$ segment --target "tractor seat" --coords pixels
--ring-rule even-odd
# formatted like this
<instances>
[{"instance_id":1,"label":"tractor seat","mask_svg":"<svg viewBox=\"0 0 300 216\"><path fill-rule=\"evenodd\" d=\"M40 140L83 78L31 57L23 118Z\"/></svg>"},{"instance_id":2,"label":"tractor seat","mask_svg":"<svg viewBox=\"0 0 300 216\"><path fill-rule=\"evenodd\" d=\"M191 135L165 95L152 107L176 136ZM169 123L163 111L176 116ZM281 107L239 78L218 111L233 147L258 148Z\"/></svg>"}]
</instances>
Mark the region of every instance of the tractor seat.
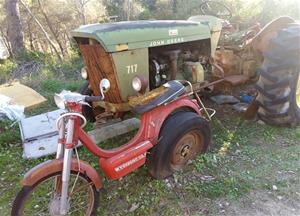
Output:
<instances>
[{"instance_id":1,"label":"tractor seat","mask_svg":"<svg viewBox=\"0 0 300 216\"><path fill-rule=\"evenodd\" d=\"M179 81L173 80L168 82L163 85L163 86L168 89L160 95L156 96L152 101L146 104L141 105L137 105L132 108L132 111L136 113L141 114L149 111L159 106L172 101L185 93L185 88Z\"/></svg>"}]
</instances>

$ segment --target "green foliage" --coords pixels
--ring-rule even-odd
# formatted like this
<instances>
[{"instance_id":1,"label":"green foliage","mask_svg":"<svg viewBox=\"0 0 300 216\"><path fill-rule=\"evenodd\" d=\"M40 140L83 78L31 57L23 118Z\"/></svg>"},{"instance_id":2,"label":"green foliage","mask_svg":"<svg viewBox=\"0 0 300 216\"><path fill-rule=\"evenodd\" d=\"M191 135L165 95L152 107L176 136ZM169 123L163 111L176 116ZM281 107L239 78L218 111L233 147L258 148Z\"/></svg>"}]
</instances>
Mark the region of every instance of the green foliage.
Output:
<instances>
[{"instance_id":1,"label":"green foliage","mask_svg":"<svg viewBox=\"0 0 300 216\"><path fill-rule=\"evenodd\" d=\"M300 15L299 11L300 3L298 0L290 0L286 1L274 0L255 0L251 1L241 0L227 0L223 1L218 1L231 9L232 15L231 21L234 22L239 23L243 26L253 25L253 23L258 22L265 24L275 18L281 16L286 15L290 16L295 19L300 19ZM144 9L139 16L139 18L144 19L150 18L161 19L186 19L191 16L196 15L201 15L200 6L202 2L205 2L205 0L169 0L165 1L153 0L139 0Z\"/></svg>"},{"instance_id":2,"label":"green foliage","mask_svg":"<svg viewBox=\"0 0 300 216\"><path fill-rule=\"evenodd\" d=\"M19 129L18 124L17 122L13 122L8 120L1 120L0 123L0 148L6 147L13 144L21 142L20 141L20 133Z\"/></svg>"},{"instance_id":3,"label":"green foliage","mask_svg":"<svg viewBox=\"0 0 300 216\"><path fill-rule=\"evenodd\" d=\"M43 63L49 63L47 64L53 63L54 60L55 62L55 57L48 53L44 53L39 51L23 50L23 51L19 53L15 60L18 62L22 62L35 61Z\"/></svg>"},{"instance_id":4,"label":"green foliage","mask_svg":"<svg viewBox=\"0 0 300 216\"><path fill-rule=\"evenodd\" d=\"M79 54L75 52L71 52L69 56L70 57L65 58L63 62L61 63L57 62L56 65L49 65L49 68L54 71L57 73L55 74L61 75L66 79L81 79L80 71L84 66L83 61L80 55L77 55Z\"/></svg>"},{"instance_id":5,"label":"green foliage","mask_svg":"<svg viewBox=\"0 0 300 216\"><path fill-rule=\"evenodd\" d=\"M156 11L157 7L157 2L159 1L155 0L139 0L139 1L143 7L147 9L148 11L152 13Z\"/></svg>"},{"instance_id":6,"label":"green foliage","mask_svg":"<svg viewBox=\"0 0 300 216\"><path fill-rule=\"evenodd\" d=\"M48 79L50 80L45 80L41 82L41 91L44 93L58 93L62 90L64 89L72 91L78 91L78 88L81 86L82 82L80 81L61 81L53 79Z\"/></svg>"},{"instance_id":7,"label":"green foliage","mask_svg":"<svg viewBox=\"0 0 300 216\"><path fill-rule=\"evenodd\" d=\"M106 11L109 16L118 16L118 20L125 20L126 17L125 12L123 7L124 1L122 0L104 0L103 2L106 8Z\"/></svg>"},{"instance_id":8,"label":"green foliage","mask_svg":"<svg viewBox=\"0 0 300 216\"><path fill-rule=\"evenodd\" d=\"M34 52L27 50L19 54L17 58L13 60L9 59L4 61L0 63L0 83L6 82L10 79L16 79L35 88L37 84L41 81L48 79L69 80L81 80L80 71L83 66L83 61L80 55L74 50L70 50L69 56L64 58L63 62L59 61L56 57L50 54L46 53L38 52ZM14 72L14 76L11 75L14 70L18 72Z\"/></svg>"},{"instance_id":9,"label":"green foliage","mask_svg":"<svg viewBox=\"0 0 300 216\"><path fill-rule=\"evenodd\" d=\"M0 84L3 83L7 82L10 78L10 74L12 70L16 67L16 63L13 61L9 59L5 60L2 60L0 63Z\"/></svg>"},{"instance_id":10,"label":"green foliage","mask_svg":"<svg viewBox=\"0 0 300 216\"><path fill-rule=\"evenodd\" d=\"M141 12L138 16L138 20L148 20L152 18L151 16L151 12L147 9L145 9L145 10Z\"/></svg>"},{"instance_id":11,"label":"green foliage","mask_svg":"<svg viewBox=\"0 0 300 216\"><path fill-rule=\"evenodd\" d=\"M291 0L287 1L275 0L263 0L261 4L261 8L262 8L259 15L258 14L258 18L262 23L266 23L271 20L279 16L286 15L290 16L295 19L300 19L300 14L299 10L300 8L300 4L299 0ZM272 8L272 10L269 9Z\"/></svg>"}]
</instances>

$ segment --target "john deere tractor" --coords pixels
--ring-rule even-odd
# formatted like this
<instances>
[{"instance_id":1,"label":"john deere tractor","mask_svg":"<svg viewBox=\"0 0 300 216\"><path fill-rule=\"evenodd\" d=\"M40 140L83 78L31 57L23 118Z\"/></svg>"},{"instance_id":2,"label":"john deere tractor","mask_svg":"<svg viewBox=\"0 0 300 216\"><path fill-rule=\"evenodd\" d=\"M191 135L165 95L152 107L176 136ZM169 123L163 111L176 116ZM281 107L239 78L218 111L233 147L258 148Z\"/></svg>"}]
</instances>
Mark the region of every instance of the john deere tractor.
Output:
<instances>
[{"instance_id":1,"label":"john deere tractor","mask_svg":"<svg viewBox=\"0 0 300 216\"><path fill-rule=\"evenodd\" d=\"M203 14L191 17L187 20L168 20L132 21L86 25L72 31L72 36L76 40L85 63L85 67L82 71L82 77L87 80L81 90L82 94L100 95L98 84L102 78L106 78L110 81L111 87L104 102L95 103L84 107L84 113L90 120L120 117L126 112L131 110L140 103L149 103L157 93L157 89L169 80L187 80L196 85L202 86L209 81L215 81L216 74L208 72L221 70L220 80L227 81L233 85L245 83L251 75L243 68L237 72L235 67L227 69L235 73L224 74L224 68L231 64L241 64L240 62L234 63L230 61L214 60L216 51L221 49L218 44L225 18L231 17L231 13L229 9L218 2L208 1L199 6ZM263 61L263 65L259 70L261 77L258 83L258 93L259 115L261 119L274 124L296 124L300 123L299 80L299 44L299 25L289 18L284 18L283 21L277 21L269 28L262 30L253 40L251 44L251 50L255 50L254 57L260 56L259 60L255 59L252 70L256 71L257 66ZM271 44L265 48L264 44ZM289 58L284 57L288 54Z\"/></svg>"}]
</instances>

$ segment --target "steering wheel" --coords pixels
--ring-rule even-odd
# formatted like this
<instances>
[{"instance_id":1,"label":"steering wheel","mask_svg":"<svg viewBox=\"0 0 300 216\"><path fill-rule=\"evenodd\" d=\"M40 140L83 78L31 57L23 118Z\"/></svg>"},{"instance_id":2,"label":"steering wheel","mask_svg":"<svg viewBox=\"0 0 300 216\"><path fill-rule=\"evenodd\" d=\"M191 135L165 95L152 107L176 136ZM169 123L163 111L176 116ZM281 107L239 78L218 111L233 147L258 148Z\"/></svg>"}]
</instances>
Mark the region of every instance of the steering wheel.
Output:
<instances>
[{"instance_id":1,"label":"steering wheel","mask_svg":"<svg viewBox=\"0 0 300 216\"><path fill-rule=\"evenodd\" d=\"M232 17L232 13L230 9L227 6L220 2L214 1L206 1L200 4L200 10L203 15L209 15L217 17L223 19L229 19Z\"/></svg>"}]
</instances>

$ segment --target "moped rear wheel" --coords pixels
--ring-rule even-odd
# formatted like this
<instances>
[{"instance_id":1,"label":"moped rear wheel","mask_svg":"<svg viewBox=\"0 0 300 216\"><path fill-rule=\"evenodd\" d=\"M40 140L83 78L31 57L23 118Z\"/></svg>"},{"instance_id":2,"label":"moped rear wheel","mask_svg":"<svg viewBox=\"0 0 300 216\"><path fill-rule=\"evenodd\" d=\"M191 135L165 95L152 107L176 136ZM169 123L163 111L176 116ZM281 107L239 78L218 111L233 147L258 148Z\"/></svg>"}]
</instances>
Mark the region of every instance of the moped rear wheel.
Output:
<instances>
[{"instance_id":1,"label":"moped rear wheel","mask_svg":"<svg viewBox=\"0 0 300 216\"><path fill-rule=\"evenodd\" d=\"M177 112L169 117L164 123L159 136L159 142L151 150L147 157L147 164L149 172L153 178L162 179L171 175L175 172L181 169L186 165L188 161L193 160L198 155L205 152L210 143L211 135L209 123L206 120L195 113L191 112Z\"/></svg>"},{"instance_id":2,"label":"moped rear wheel","mask_svg":"<svg viewBox=\"0 0 300 216\"><path fill-rule=\"evenodd\" d=\"M60 197L59 192L55 186L56 179L61 177L61 172L44 177L44 178L32 186L24 186L21 190L17 195L14 201L12 209L11 215L16 216L27 216L56 215L56 216L60 215L59 211L60 201ZM90 179L83 175L75 173L71 173L69 186L68 211L68 215L84 215L88 216L92 215L96 215L96 211L98 206L98 193L96 189Z\"/></svg>"}]
</instances>

